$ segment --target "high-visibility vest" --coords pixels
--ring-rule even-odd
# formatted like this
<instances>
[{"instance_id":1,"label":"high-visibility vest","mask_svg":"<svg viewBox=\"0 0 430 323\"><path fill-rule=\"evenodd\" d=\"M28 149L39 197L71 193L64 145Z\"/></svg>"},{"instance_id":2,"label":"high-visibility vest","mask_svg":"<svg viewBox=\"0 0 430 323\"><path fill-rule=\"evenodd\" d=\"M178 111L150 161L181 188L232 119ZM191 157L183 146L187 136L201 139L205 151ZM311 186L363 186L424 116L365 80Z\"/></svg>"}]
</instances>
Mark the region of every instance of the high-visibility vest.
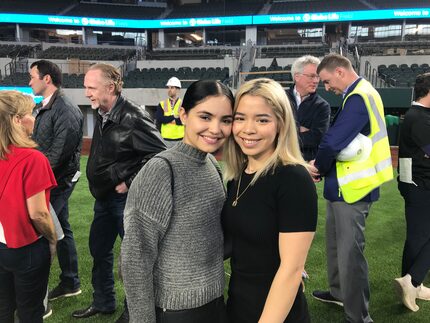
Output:
<instances>
[{"instance_id":1,"label":"high-visibility vest","mask_svg":"<svg viewBox=\"0 0 430 323\"><path fill-rule=\"evenodd\" d=\"M366 160L360 161L336 161L337 178L340 192L347 203L353 203L358 201L375 189L384 183L393 179L393 172L390 149L384 117L383 103L379 94L368 81L361 79L354 89L344 100L342 106L343 110L344 104L351 95L360 95L364 100L368 113L370 121L370 133L368 136L372 141L372 149L370 155Z\"/></svg>"},{"instance_id":2,"label":"high-visibility vest","mask_svg":"<svg viewBox=\"0 0 430 323\"><path fill-rule=\"evenodd\" d=\"M166 124L165 123L161 124L161 136L166 139L172 139L170 140L181 139L184 137L184 125L177 125L175 120L172 120L170 123ZM179 114L179 110L182 104L181 98L178 98L173 108L169 99L160 102L160 105L163 110L164 116L170 116Z\"/></svg>"}]
</instances>

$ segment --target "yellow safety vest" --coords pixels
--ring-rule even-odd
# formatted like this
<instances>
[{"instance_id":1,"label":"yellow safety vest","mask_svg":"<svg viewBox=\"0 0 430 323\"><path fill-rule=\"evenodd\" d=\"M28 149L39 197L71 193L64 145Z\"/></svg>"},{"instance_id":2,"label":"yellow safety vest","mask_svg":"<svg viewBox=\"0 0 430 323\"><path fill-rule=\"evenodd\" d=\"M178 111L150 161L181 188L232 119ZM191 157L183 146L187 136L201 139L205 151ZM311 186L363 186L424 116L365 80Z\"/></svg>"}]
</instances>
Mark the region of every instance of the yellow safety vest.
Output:
<instances>
[{"instance_id":1,"label":"yellow safety vest","mask_svg":"<svg viewBox=\"0 0 430 323\"><path fill-rule=\"evenodd\" d=\"M393 179L393 172L390 149L384 117L384 111L382 99L379 94L368 81L361 79L354 89L343 101L342 110L345 103L350 96L358 94L363 98L369 115L370 123L370 133L368 136L372 141L372 150L369 158L363 161L336 161L337 176L340 192L347 203L353 203L358 201L375 189L384 183Z\"/></svg>"},{"instance_id":2,"label":"yellow safety vest","mask_svg":"<svg viewBox=\"0 0 430 323\"><path fill-rule=\"evenodd\" d=\"M181 139L184 137L184 125L177 125L175 120L174 120L167 124L161 124L161 136L166 139L172 139L170 140ZM160 102L160 105L163 110L165 116L179 115L179 110L182 104L181 98L178 98L173 108L169 99Z\"/></svg>"}]
</instances>

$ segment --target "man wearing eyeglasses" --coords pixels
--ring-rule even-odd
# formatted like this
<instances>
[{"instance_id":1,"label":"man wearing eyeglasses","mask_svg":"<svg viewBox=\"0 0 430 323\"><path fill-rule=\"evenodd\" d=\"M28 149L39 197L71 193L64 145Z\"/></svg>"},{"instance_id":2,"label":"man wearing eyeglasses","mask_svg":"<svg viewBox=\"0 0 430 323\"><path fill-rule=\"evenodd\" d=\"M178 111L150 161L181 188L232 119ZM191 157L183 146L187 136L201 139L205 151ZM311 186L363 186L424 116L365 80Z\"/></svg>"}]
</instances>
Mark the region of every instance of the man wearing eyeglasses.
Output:
<instances>
[{"instance_id":1,"label":"man wearing eyeglasses","mask_svg":"<svg viewBox=\"0 0 430 323\"><path fill-rule=\"evenodd\" d=\"M305 160L309 161L314 159L321 139L329 127L330 113L330 105L316 93L316 90L320 79L317 73L316 73L320 60L313 56L308 55L298 58L292 65L291 71L294 81L294 85L287 92L292 107L294 112L299 133L301 151Z\"/></svg>"}]
</instances>

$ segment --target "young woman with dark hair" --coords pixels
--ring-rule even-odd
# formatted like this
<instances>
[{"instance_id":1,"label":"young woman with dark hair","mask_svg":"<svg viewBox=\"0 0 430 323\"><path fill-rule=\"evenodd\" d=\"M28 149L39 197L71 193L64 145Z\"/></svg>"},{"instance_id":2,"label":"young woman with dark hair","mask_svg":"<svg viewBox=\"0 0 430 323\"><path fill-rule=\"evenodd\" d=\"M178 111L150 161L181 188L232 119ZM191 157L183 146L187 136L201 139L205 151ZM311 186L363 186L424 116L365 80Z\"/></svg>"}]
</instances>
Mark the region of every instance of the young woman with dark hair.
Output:
<instances>
[{"instance_id":1,"label":"young woman with dark hair","mask_svg":"<svg viewBox=\"0 0 430 323\"><path fill-rule=\"evenodd\" d=\"M225 316L223 296L224 284L223 251L223 235L221 227L220 216L225 198L224 188L219 168L215 159L211 154L218 150L231 133L233 96L230 90L220 82L206 80L193 83L185 94L179 116L185 127L184 140L172 148L157 155L144 166L131 185L127 201L124 218L125 235L122 245L122 265L125 290L129 304L130 322L149 323L155 322L172 323L190 322L219 323L224 322Z\"/></svg>"}]
</instances>

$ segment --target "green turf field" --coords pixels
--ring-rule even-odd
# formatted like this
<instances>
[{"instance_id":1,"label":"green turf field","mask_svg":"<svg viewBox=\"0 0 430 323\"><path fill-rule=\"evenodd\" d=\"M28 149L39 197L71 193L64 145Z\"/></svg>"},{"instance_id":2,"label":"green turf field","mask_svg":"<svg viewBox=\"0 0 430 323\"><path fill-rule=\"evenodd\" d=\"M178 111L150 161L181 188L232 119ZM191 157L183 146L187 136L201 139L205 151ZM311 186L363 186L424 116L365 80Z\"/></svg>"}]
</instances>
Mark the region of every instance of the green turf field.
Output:
<instances>
[{"instance_id":1,"label":"green turf field","mask_svg":"<svg viewBox=\"0 0 430 323\"><path fill-rule=\"evenodd\" d=\"M430 302L416 301L420 308L418 312L412 313L399 303L392 285L393 278L399 275L405 231L403 211L403 200L397 190L396 182L392 181L381 188L381 200L373 205L367 223L366 232L366 253L369 264L371 291L370 309L372 317L376 323L409 323L430 322ZM118 309L114 315L98 315L89 319L77 320L71 317L71 312L89 305L92 299L91 275L92 259L89 253L88 242L89 229L93 215L93 199L89 192L86 177L82 176L72 196L70 203L70 220L75 236L78 252L82 294L78 296L69 298L52 301L53 315L45 322L115 322L122 312L122 302L124 295L121 284L118 279L117 268L115 267L116 286ZM314 300L309 293L315 289L323 289L327 288L326 275L324 237L325 203L322 197L322 184L318 184L319 200L319 218L317 232L308 259L306 268L310 278L306 285L306 292L313 323L322 323L343 322L343 313L341 308L334 305L324 304ZM55 287L58 282L59 269L56 260L51 270L50 288ZM82 159L82 171L85 175L86 157ZM117 255L119 251L119 238L115 250ZM429 278L426 283L430 284Z\"/></svg>"}]
</instances>

